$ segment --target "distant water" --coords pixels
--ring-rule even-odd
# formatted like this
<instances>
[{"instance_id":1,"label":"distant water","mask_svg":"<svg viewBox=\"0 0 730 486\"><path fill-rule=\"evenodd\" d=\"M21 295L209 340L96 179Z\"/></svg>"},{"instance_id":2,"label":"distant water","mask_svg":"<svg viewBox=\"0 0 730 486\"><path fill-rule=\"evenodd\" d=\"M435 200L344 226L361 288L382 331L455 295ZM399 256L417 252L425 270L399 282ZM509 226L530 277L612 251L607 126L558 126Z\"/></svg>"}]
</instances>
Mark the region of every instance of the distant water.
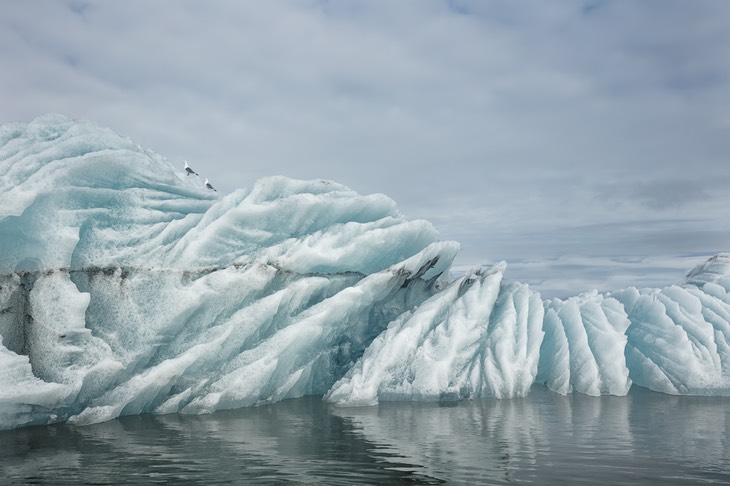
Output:
<instances>
[{"instance_id":1,"label":"distant water","mask_svg":"<svg viewBox=\"0 0 730 486\"><path fill-rule=\"evenodd\" d=\"M730 398L673 397L635 389L626 397L592 398L580 395L564 397L536 387L526 399L464 401L447 406L431 403L385 403L376 407L352 409L332 407L315 398L296 399L268 406L197 416L181 415L124 417L107 423L83 427L59 425L0 432L0 484L206 484L497 484L530 483L544 485L588 484L604 485L647 484L730 484Z\"/></svg>"}]
</instances>

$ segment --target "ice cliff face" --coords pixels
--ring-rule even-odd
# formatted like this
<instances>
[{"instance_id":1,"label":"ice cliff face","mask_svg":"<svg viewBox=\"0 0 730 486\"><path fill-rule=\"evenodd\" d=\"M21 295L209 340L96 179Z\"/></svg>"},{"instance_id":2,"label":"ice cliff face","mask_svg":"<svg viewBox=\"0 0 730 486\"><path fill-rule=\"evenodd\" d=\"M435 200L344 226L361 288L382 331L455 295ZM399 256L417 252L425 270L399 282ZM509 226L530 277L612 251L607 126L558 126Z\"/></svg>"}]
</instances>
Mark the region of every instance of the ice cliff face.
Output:
<instances>
[{"instance_id":1,"label":"ice cliff face","mask_svg":"<svg viewBox=\"0 0 730 486\"><path fill-rule=\"evenodd\" d=\"M629 289L606 295L587 293L572 299L545 302L525 285L503 282L504 265L475 270L453 281L447 275L459 245L440 241L431 223L404 219L390 199L382 195L362 196L334 182L267 178L224 197L205 188L201 180L109 130L59 116L46 116L29 123L0 127L0 428L67 420L82 424L143 412L202 413L319 393L338 404L373 404L380 400L453 400L485 396L500 398L525 395L536 382L560 393L626 394L632 383L668 393L728 393L730 389L730 254L720 254L691 272L684 283L663 289Z\"/></svg>"}]
</instances>

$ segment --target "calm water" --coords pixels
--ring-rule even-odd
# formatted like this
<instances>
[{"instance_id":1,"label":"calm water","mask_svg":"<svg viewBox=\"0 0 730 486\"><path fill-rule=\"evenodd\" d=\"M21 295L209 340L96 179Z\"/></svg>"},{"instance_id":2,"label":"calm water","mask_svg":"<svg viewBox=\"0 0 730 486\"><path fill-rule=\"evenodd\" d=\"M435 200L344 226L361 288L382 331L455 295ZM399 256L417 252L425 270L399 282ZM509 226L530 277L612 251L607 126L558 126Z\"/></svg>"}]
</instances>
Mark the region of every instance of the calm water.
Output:
<instances>
[{"instance_id":1,"label":"calm water","mask_svg":"<svg viewBox=\"0 0 730 486\"><path fill-rule=\"evenodd\" d=\"M0 484L315 484L506 484L510 483L559 484L730 484L730 398L672 397L636 389L627 397L591 398L579 395L563 397L537 387L526 399L466 401L448 407L435 404L391 403L369 408L344 409L326 405L316 398L293 400L269 406L197 416L134 416L88 427L52 426L0 432Z\"/></svg>"}]
</instances>

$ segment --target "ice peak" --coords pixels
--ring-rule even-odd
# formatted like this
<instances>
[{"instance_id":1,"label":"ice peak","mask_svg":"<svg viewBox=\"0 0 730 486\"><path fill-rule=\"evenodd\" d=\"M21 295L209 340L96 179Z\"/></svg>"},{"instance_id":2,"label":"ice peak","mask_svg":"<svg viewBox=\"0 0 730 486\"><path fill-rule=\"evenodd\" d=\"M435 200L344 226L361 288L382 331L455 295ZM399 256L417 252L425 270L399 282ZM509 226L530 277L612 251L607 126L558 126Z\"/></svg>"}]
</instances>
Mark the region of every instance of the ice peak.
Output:
<instances>
[{"instance_id":1,"label":"ice peak","mask_svg":"<svg viewBox=\"0 0 730 486\"><path fill-rule=\"evenodd\" d=\"M730 257L730 253L723 252L715 255L693 269L687 275L685 280L689 283L699 285L710 282L720 284L726 287L730 291Z\"/></svg>"}]
</instances>

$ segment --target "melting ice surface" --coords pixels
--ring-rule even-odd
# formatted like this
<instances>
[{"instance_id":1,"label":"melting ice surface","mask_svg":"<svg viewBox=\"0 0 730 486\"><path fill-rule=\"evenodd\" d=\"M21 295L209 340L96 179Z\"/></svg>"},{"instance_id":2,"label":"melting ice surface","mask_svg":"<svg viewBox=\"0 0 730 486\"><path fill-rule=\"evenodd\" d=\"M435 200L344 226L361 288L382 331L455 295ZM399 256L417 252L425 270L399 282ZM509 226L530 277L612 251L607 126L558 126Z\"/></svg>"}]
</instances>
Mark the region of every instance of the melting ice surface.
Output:
<instances>
[{"instance_id":1,"label":"melting ice surface","mask_svg":"<svg viewBox=\"0 0 730 486\"><path fill-rule=\"evenodd\" d=\"M537 383L559 393L626 395L632 384L671 394L730 394L730 253L719 254L690 272L684 282L661 289L631 288L607 294L589 292L570 299L544 301L524 284L503 282L505 265L476 269L454 280L448 274L459 244L441 241L430 222L404 219L391 199L381 195L362 196L337 183L270 177L224 197L205 188L202 180L127 139L93 124L50 114L27 124L11 124L0 127L0 429L62 421L87 424L136 413L203 413L316 394L340 405L370 405L382 400L458 400L467 398L524 396Z\"/></svg>"}]
</instances>

